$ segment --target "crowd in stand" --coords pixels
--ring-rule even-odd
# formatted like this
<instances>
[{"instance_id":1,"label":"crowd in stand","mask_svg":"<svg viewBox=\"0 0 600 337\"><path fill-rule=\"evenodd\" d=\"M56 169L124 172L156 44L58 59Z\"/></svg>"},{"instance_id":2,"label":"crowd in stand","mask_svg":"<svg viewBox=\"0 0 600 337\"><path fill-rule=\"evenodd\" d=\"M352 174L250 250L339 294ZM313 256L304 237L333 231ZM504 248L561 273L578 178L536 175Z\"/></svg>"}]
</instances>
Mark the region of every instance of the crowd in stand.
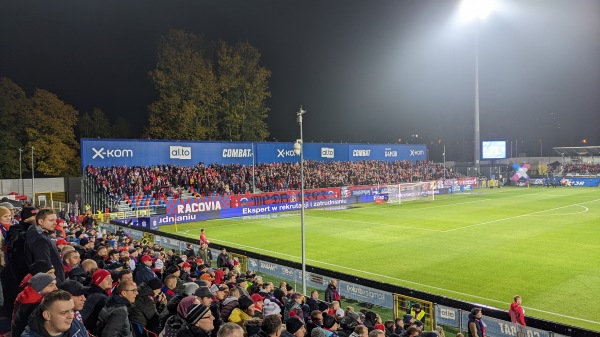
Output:
<instances>
[{"instance_id":1,"label":"crowd in stand","mask_svg":"<svg viewBox=\"0 0 600 337\"><path fill-rule=\"evenodd\" d=\"M563 165L563 174L576 174L595 175L600 174L600 164L587 164L581 163L579 164L567 164Z\"/></svg>"},{"instance_id":2,"label":"crowd in stand","mask_svg":"<svg viewBox=\"0 0 600 337\"><path fill-rule=\"evenodd\" d=\"M128 167L124 166L100 167L87 166L85 171L103 191L115 199L120 199L123 195L134 196L150 196L161 201L168 197L178 198L183 191L205 196L239 194L251 193L253 189L253 176L256 189L266 192L300 189L300 163L281 163L259 164L254 167L236 164L223 165L215 164L207 165L201 163L192 167L165 165L146 167ZM443 178L457 178L456 173L440 164L428 161L413 162L407 161L383 162L384 161L332 162L305 161L305 188L310 189L315 188L383 184L432 180Z\"/></svg>"},{"instance_id":3,"label":"crowd in stand","mask_svg":"<svg viewBox=\"0 0 600 337\"><path fill-rule=\"evenodd\" d=\"M276 337L356 337L443 336L443 331L423 332L423 311L417 306L397 321L383 321L379 315L369 311L355 311L352 307L342 308L336 281L332 280L325 292L325 302L319 300L319 293L315 290L308 296L302 295L284 282L276 286L250 271L243 272L224 248L214 260L208 248L209 242L205 236L197 252L190 245L181 255L156 245L144 245L130 238L120 229L113 233L98 233L90 214L80 218L81 222L63 218L52 210L24 207L19 213L20 221L16 221L17 211L9 202L0 205L1 252L0 259L2 289L0 302L5 317L10 317L12 336L43 337L129 336Z\"/></svg>"}]
</instances>

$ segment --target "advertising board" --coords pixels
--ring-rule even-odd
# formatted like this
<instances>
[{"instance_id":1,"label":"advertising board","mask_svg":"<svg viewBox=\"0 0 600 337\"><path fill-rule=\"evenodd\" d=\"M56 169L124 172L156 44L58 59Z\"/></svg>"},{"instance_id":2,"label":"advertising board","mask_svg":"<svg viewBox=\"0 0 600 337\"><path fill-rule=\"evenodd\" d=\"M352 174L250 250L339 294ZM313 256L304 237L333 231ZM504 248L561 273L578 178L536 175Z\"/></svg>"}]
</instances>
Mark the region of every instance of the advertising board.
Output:
<instances>
[{"instance_id":1,"label":"advertising board","mask_svg":"<svg viewBox=\"0 0 600 337\"><path fill-rule=\"evenodd\" d=\"M270 192L266 193L237 195L231 196L231 207L233 208L245 206L253 206L277 204L283 203L296 202L301 200L301 191L297 190L291 190L293 191ZM305 190L304 197L306 201L320 200L340 198L340 188L333 187L335 188L326 188Z\"/></svg>"}]
</instances>

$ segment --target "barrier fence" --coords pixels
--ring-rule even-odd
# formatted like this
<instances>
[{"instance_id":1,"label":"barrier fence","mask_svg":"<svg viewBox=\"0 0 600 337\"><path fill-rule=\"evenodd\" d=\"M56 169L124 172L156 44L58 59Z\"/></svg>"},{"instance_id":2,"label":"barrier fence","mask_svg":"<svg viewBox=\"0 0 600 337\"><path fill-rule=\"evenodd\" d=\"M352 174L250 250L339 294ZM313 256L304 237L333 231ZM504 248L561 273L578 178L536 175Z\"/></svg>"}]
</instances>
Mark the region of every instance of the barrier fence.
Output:
<instances>
[{"instance_id":1,"label":"barrier fence","mask_svg":"<svg viewBox=\"0 0 600 337\"><path fill-rule=\"evenodd\" d=\"M406 288L307 265L305 278L307 287L325 290L331 279L337 279L340 296L394 310L394 318L409 312L412 304L419 303L425 312L425 327L432 330L437 325L452 327L467 334L469 309L478 305ZM487 325L486 336L547 337L586 336L599 336L598 332L529 317L527 321L531 326L525 327L511 323L506 311L484 306L484 312L489 313L482 318ZM297 284L302 282L301 264L230 247L226 247L231 257L238 256L241 271L249 270L287 280ZM149 244L154 243L169 249L173 249L181 253L187 249L189 243L196 252L200 247L194 239L148 229L138 230L122 224L114 223L99 223L102 232L115 232L119 226L132 238ZM214 260L220 252L220 247L210 248Z\"/></svg>"}]
</instances>

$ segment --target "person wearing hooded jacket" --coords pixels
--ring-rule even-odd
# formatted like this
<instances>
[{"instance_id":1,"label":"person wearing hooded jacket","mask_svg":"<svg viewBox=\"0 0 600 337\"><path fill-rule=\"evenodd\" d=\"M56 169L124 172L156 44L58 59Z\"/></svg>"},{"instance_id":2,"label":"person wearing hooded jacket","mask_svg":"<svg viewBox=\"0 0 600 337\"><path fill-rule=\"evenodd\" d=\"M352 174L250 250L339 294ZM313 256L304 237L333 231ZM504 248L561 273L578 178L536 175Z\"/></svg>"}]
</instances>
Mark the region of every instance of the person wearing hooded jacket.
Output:
<instances>
[{"instance_id":1,"label":"person wearing hooded jacket","mask_svg":"<svg viewBox=\"0 0 600 337\"><path fill-rule=\"evenodd\" d=\"M221 311L221 318L223 322L225 322L229 321L229 317L234 309L240 307L238 300L240 296L239 290L236 288L231 288L229 292L229 296L223 301L223 303Z\"/></svg>"},{"instance_id":2,"label":"person wearing hooded jacket","mask_svg":"<svg viewBox=\"0 0 600 337\"><path fill-rule=\"evenodd\" d=\"M524 317L524 310L522 306L521 307L522 300L520 296L516 295L515 297L514 295L514 301L510 306L509 313L511 320L512 323L520 324L521 325L526 326L525 320Z\"/></svg>"},{"instance_id":3,"label":"person wearing hooded jacket","mask_svg":"<svg viewBox=\"0 0 600 337\"><path fill-rule=\"evenodd\" d=\"M97 336L97 319L98 315L104 306L109 295L109 293L112 287L112 278L109 272L103 269L99 269L92 275L92 283L86 294L86 301L81 312L82 318L86 327L87 327L90 333Z\"/></svg>"},{"instance_id":4,"label":"person wearing hooded jacket","mask_svg":"<svg viewBox=\"0 0 600 337\"><path fill-rule=\"evenodd\" d=\"M14 311L12 316L11 329L14 336L21 336L28 323L28 320L31 314L40 304L44 296L55 290L57 290L56 281L53 275L43 273L39 273L32 277L28 284L23 291L19 293L15 301Z\"/></svg>"},{"instance_id":5,"label":"person wearing hooded jacket","mask_svg":"<svg viewBox=\"0 0 600 337\"><path fill-rule=\"evenodd\" d=\"M158 278L154 278L147 283L140 283L138 286L138 293L133 306L129 307L129 319L134 322L138 323L147 329L156 333L159 333L161 329L159 317L159 312L163 311L167 303L165 295L161 291L162 283Z\"/></svg>"},{"instance_id":6,"label":"person wearing hooded jacket","mask_svg":"<svg viewBox=\"0 0 600 337\"><path fill-rule=\"evenodd\" d=\"M28 324L25 330L20 336L29 337L87 337L85 330L72 330L73 321L75 320L73 312L74 304L72 297L69 293L61 290L57 290L52 292L45 296L41 304L32 314L29 319Z\"/></svg>"}]
</instances>

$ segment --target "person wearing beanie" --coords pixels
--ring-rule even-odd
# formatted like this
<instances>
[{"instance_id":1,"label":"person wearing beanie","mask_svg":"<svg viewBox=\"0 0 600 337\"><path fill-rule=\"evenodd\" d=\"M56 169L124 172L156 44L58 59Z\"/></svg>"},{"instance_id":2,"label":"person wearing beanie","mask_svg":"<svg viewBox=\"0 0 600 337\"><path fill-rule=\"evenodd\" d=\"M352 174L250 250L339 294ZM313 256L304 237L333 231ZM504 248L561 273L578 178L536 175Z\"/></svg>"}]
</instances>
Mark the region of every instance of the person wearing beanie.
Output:
<instances>
[{"instance_id":1,"label":"person wearing beanie","mask_svg":"<svg viewBox=\"0 0 600 337\"><path fill-rule=\"evenodd\" d=\"M149 330L156 333L160 333L159 313L163 311L167 303L166 296L162 292L163 283L158 278L154 278L146 283L140 283L138 286L138 293L135 299L134 305L129 308L129 319L144 326Z\"/></svg>"},{"instance_id":2,"label":"person wearing beanie","mask_svg":"<svg viewBox=\"0 0 600 337\"><path fill-rule=\"evenodd\" d=\"M91 334L98 336L97 327L97 319L99 314L111 293L112 284L113 280L109 271L102 269L97 269L92 275L92 282L86 294L86 301L83 310L80 312L85 325Z\"/></svg>"},{"instance_id":3,"label":"person wearing beanie","mask_svg":"<svg viewBox=\"0 0 600 337\"><path fill-rule=\"evenodd\" d=\"M54 267L46 261L40 260L36 261L29 267L30 271L21 282L19 286L19 292L23 290L27 285L33 276L39 273L44 273L49 274L54 276L55 272Z\"/></svg>"},{"instance_id":4,"label":"person wearing beanie","mask_svg":"<svg viewBox=\"0 0 600 337\"><path fill-rule=\"evenodd\" d=\"M186 324L182 326L177 333L177 337L209 337L214 328L213 322L214 318L209 308L202 304L192 304L189 308L185 318Z\"/></svg>"},{"instance_id":5,"label":"person wearing beanie","mask_svg":"<svg viewBox=\"0 0 600 337\"><path fill-rule=\"evenodd\" d=\"M282 316L280 315L281 311L281 308L274 302L269 299L265 299L264 301L263 308L263 317L265 317L269 315L277 315Z\"/></svg>"},{"instance_id":6,"label":"person wearing beanie","mask_svg":"<svg viewBox=\"0 0 600 337\"><path fill-rule=\"evenodd\" d=\"M285 330L282 332L281 337L305 337L306 333L306 329L305 325L303 321L300 317L294 316L290 316L285 322Z\"/></svg>"},{"instance_id":7,"label":"person wearing beanie","mask_svg":"<svg viewBox=\"0 0 600 337\"><path fill-rule=\"evenodd\" d=\"M41 260L47 261L54 266L57 283L62 283L65 279L65 275L61 257L55 245L48 235L44 235L44 233L48 233L54 230L56 224L57 216L53 209L41 209L36 215L36 225L28 228L26 234L25 259L29 267L34 261Z\"/></svg>"},{"instance_id":8,"label":"person wearing beanie","mask_svg":"<svg viewBox=\"0 0 600 337\"><path fill-rule=\"evenodd\" d=\"M4 268L6 265L6 244L5 240L8 232L12 224L12 212L7 208L3 206L0 206L0 228L1 232L0 239L0 267Z\"/></svg>"},{"instance_id":9,"label":"person wearing beanie","mask_svg":"<svg viewBox=\"0 0 600 337\"><path fill-rule=\"evenodd\" d=\"M189 307L193 304L200 304L199 300L194 296L185 296L187 297L180 298L180 300L175 306L175 311L171 312L171 302L168 303L167 308L170 313L169 316L164 325L165 326L164 333L164 337L174 337L177 335L177 331L186 324L185 318L187 315Z\"/></svg>"},{"instance_id":10,"label":"person wearing beanie","mask_svg":"<svg viewBox=\"0 0 600 337\"><path fill-rule=\"evenodd\" d=\"M310 336L313 337L326 337L325 332L322 328L318 327L315 327L311 332ZM363 337L365 336L360 336Z\"/></svg>"},{"instance_id":11,"label":"person wearing beanie","mask_svg":"<svg viewBox=\"0 0 600 337\"><path fill-rule=\"evenodd\" d=\"M239 325L242 327L244 326L243 322L252 318L253 318L255 313L254 308L254 301L249 296L243 295L238 300L239 304L239 308L234 308L228 318L228 321Z\"/></svg>"},{"instance_id":12,"label":"person wearing beanie","mask_svg":"<svg viewBox=\"0 0 600 337\"><path fill-rule=\"evenodd\" d=\"M323 318L323 325L322 327L326 335L326 337L338 337L337 333L336 333L338 326L338 324L335 318L335 316L329 315L324 315Z\"/></svg>"},{"instance_id":13,"label":"person wearing beanie","mask_svg":"<svg viewBox=\"0 0 600 337\"><path fill-rule=\"evenodd\" d=\"M14 336L20 336L25 329L30 315L39 305L45 295L57 289L55 277L52 275L43 273L39 273L33 276L23 291L18 294L15 302L11 325Z\"/></svg>"}]
</instances>

